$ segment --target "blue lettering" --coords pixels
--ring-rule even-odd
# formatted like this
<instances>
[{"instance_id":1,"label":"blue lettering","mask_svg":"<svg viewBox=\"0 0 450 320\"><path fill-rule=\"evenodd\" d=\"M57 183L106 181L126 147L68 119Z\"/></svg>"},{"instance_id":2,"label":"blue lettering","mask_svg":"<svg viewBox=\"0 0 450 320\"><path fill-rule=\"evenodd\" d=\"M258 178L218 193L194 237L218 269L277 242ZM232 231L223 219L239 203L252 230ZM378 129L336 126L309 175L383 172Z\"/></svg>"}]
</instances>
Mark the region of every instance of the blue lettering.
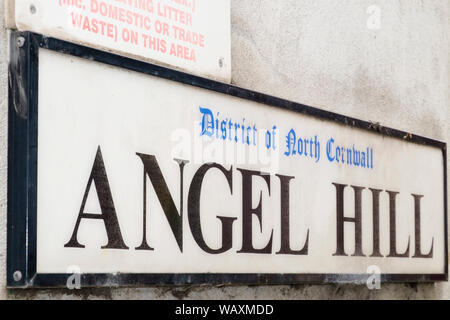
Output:
<instances>
[{"instance_id":1,"label":"blue lettering","mask_svg":"<svg viewBox=\"0 0 450 320\"><path fill-rule=\"evenodd\" d=\"M203 115L201 124L202 130L201 135L206 135L210 137L214 134L214 118L213 114L210 109L206 108L199 107L200 111Z\"/></svg>"},{"instance_id":2,"label":"blue lettering","mask_svg":"<svg viewBox=\"0 0 450 320\"><path fill-rule=\"evenodd\" d=\"M332 162L334 161L334 156L332 154L332 146L335 141L333 138L330 138L327 143L327 156L329 161Z\"/></svg>"},{"instance_id":3,"label":"blue lettering","mask_svg":"<svg viewBox=\"0 0 450 320\"><path fill-rule=\"evenodd\" d=\"M221 123L222 139L225 140L226 140L227 134L226 125L227 127L227 121L225 120L224 119Z\"/></svg>"},{"instance_id":4,"label":"blue lettering","mask_svg":"<svg viewBox=\"0 0 450 320\"><path fill-rule=\"evenodd\" d=\"M335 159L337 163L341 162L339 160L341 154L341 150L338 146L336 149L336 157Z\"/></svg>"},{"instance_id":5,"label":"blue lettering","mask_svg":"<svg viewBox=\"0 0 450 320\"><path fill-rule=\"evenodd\" d=\"M314 139L315 150L316 164L319 161L320 157L320 142L318 141L317 134Z\"/></svg>"},{"instance_id":6,"label":"blue lettering","mask_svg":"<svg viewBox=\"0 0 450 320\"><path fill-rule=\"evenodd\" d=\"M286 142L287 150L284 154L287 156L293 155L296 153L295 148L296 135L294 129L291 129L287 136L286 137Z\"/></svg>"},{"instance_id":7,"label":"blue lettering","mask_svg":"<svg viewBox=\"0 0 450 320\"><path fill-rule=\"evenodd\" d=\"M360 164L360 151L355 150L354 145L353 147L353 162L355 166L359 166Z\"/></svg>"},{"instance_id":8,"label":"blue lettering","mask_svg":"<svg viewBox=\"0 0 450 320\"><path fill-rule=\"evenodd\" d=\"M303 154L303 141L300 137L300 139L298 139L297 150L298 154L301 155ZM295 151L294 152L295 154Z\"/></svg>"},{"instance_id":9,"label":"blue lettering","mask_svg":"<svg viewBox=\"0 0 450 320\"><path fill-rule=\"evenodd\" d=\"M270 149L271 145L271 134L269 130L267 130L266 133L266 148L269 149Z\"/></svg>"}]
</instances>

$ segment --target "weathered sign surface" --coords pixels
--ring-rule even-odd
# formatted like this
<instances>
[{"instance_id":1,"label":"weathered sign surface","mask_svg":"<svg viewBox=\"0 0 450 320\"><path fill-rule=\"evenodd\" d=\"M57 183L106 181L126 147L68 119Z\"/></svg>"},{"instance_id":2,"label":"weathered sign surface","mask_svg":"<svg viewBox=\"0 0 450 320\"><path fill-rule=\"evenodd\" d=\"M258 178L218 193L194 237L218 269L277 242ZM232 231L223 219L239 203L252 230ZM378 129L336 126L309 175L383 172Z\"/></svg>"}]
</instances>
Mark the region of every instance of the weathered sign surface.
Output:
<instances>
[{"instance_id":1,"label":"weathered sign surface","mask_svg":"<svg viewBox=\"0 0 450 320\"><path fill-rule=\"evenodd\" d=\"M446 275L445 147L443 143L394 130L373 126L368 123L234 87L127 60L121 61L99 52L89 51L90 60L76 57L86 55L83 48L33 36L41 47L35 61L38 72L30 81L32 87L38 82L38 93L30 97L32 120L37 122L37 132L31 125L29 135L37 134L36 143L30 142L31 153L36 152L36 203L36 285L53 285L75 270L92 277L84 278L87 284L185 283L204 282L264 282L283 283L307 281L354 281L378 272L385 281L444 280ZM128 66L131 71L110 64ZM108 278L95 278L108 273Z\"/></svg>"},{"instance_id":2,"label":"weathered sign surface","mask_svg":"<svg viewBox=\"0 0 450 320\"><path fill-rule=\"evenodd\" d=\"M229 83L231 79L230 26L230 0L61 0L15 0L15 9L16 23L19 30L36 32L62 39L133 56L139 58L157 62L195 74Z\"/></svg>"}]
</instances>

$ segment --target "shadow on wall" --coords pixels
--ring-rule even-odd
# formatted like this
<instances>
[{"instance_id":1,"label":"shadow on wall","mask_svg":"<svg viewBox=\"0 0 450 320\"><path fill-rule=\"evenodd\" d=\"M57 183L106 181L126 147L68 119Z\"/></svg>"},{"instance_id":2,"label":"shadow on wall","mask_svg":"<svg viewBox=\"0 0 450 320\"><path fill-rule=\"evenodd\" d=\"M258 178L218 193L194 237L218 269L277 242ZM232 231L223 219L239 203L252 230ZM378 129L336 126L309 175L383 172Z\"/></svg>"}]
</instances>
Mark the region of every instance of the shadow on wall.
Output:
<instances>
[{"instance_id":1,"label":"shadow on wall","mask_svg":"<svg viewBox=\"0 0 450 320\"><path fill-rule=\"evenodd\" d=\"M52 290L39 290L35 289L27 290L8 290L8 299L72 299L76 300L97 299L159 299L170 300L177 299L181 300L188 299L239 299L250 300L254 299L295 300L311 299L316 300L339 299L411 299L444 299L439 285L431 284L413 284L396 284L382 285L380 290L369 290L365 286L355 285L300 285L278 286L186 286L143 288L104 288L73 290L62 289Z\"/></svg>"}]
</instances>

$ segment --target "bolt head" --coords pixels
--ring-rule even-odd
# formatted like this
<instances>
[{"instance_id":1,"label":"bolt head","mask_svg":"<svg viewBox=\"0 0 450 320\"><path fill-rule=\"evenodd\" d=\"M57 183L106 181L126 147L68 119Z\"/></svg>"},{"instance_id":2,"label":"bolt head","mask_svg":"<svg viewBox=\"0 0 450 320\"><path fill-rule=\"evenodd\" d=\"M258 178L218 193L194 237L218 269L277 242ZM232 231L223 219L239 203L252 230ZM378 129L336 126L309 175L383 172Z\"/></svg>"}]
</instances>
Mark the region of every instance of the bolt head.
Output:
<instances>
[{"instance_id":1,"label":"bolt head","mask_svg":"<svg viewBox=\"0 0 450 320\"><path fill-rule=\"evenodd\" d=\"M18 281L22 280L22 273L19 271L15 271L13 275L13 277L14 281L18 282Z\"/></svg>"},{"instance_id":2,"label":"bolt head","mask_svg":"<svg viewBox=\"0 0 450 320\"><path fill-rule=\"evenodd\" d=\"M25 38L21 36L19 37L18 37L16 41L17 45L19 48L23 47L23 46L25 43Z\"/></svg>"}]
</instances>

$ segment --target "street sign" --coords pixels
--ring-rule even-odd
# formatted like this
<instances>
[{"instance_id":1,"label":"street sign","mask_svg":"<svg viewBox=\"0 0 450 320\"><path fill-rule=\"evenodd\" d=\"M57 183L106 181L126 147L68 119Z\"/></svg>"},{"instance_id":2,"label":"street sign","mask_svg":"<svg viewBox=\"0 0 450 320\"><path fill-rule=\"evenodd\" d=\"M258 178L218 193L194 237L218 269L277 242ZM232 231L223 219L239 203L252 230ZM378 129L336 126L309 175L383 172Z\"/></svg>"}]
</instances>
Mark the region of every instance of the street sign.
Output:
<instances>
[{"instance_id":1,"label":"street sign","mask_svg":"<svg viewBox=\"0 0 450 320\"><path fill-rule=\"evenodd\" d=\"M28 33L14 33L11 57L8 230L8 285L13 286L65 286L74 274L81 274L82 286L214 283L269 283L399 281L434 281L447 279L445 143L307 106L69 43Z\"/></svg>"}]
</instances>

